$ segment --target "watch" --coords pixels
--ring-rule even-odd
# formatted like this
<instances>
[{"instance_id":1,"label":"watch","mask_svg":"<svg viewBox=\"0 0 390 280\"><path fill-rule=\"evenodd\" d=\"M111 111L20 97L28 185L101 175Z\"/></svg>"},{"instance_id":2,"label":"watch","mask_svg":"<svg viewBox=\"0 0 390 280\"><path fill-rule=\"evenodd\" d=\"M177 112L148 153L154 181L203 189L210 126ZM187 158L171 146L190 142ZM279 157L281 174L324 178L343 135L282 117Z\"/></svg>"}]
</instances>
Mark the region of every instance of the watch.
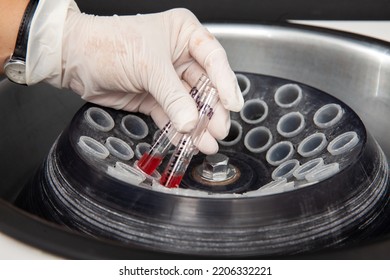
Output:
<instances>
[{"instance_id":1,"label":"watch","mask_svg":"<svg viewBox=\"0 0 390 280\"><path fill-rule=\"evenodd\" d=\"M20 84L26 85L26 59L28 39L31 22L35 11L38 4L39 0L30 0L26 8L23 16L21 22L18 33L14 51L10 58L6 62L4 66L4 72L8 79L15 83Z\"/></svg>"}]
</instances>

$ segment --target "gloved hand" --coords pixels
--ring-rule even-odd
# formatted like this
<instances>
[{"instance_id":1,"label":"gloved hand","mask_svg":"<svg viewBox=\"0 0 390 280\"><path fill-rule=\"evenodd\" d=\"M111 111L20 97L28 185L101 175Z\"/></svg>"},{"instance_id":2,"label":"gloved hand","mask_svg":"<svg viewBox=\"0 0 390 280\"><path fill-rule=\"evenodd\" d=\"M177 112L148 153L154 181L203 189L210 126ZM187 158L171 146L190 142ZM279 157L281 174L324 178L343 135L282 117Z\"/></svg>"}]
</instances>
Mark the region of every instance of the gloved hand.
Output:
<instances>
[{"instance_id":1,"label":"gloved hand","mask_svg":"<svg viewBox=\"0 0 390 280\"><path fill-rule=\"evenodd\" d=\"M225 51L213 35L204 28L192 13L184 9L175 9L160 13L145 15L104 17L82 14L74 1L66 0L48 1L44 0L39 3L37 11L31 26L27 57L27 84L33 84L43 80L57 87L70 88L86 100L103 106L149 114L160 128L170 119L179 132L189 132L197 122L198 114L195 103L188 94L190 87L194 85L203 72L207 74L219 92L220 102L217 106L213 117L198 147L203 153L215 153L218 149L218 145L214 138L221 139L227 135L230 124L229 110L239 111L243 104L243 99L234 74L229 65Z\"/></svg>"}]
</instances>

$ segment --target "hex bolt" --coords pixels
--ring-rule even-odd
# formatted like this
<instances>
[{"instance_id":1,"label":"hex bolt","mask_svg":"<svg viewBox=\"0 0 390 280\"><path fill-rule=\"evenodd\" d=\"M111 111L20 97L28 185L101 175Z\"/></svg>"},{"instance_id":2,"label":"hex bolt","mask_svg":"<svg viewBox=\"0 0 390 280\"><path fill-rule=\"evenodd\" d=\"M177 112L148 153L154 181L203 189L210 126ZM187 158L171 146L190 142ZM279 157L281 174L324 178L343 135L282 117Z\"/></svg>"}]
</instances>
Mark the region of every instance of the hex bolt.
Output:
<instances>
[{"instance_id":1,"label":"hex bolt","mask_svg":"<svg viewBox=\"0 0 390 280\"><path fill-rule=\"evenodd\" d=\"M208 180L215 181L222 181L228 179L228 176L230 172L229 162L229 158L225 155L218 153L215 154L206 156L203 162L202 167L202 171L201 176L206 179Z\"/></svg>"}]
</instances>

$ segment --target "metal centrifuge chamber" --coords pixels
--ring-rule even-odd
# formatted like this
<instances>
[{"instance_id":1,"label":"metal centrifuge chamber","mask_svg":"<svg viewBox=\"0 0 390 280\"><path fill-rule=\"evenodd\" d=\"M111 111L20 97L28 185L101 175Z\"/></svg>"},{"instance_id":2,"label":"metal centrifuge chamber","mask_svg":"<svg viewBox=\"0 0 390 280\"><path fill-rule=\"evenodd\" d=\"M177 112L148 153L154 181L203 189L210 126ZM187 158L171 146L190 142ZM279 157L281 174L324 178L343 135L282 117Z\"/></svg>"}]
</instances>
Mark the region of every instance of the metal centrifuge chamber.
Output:
<instances>
[{"instance_id":1,"label":"metal centrifuge chamber","mask_svg":"<svg viewBox=\"0 0 390 280\"><path fill-rule=\"evenodd\" d=\"M362 120L365 127L378 142L387 157L390 156L390 148L388 140L390 124L388 123L390 82L386 78L390 73L390 44L360 36L323 29L302 27L297 25L223 24L211 24L207 27L215 34L227 51L232 66L235 71L272 76L304 84L334 96L349 106ZM12 85L7 81L1 81L2 124L5 137L1 137L2 145L2 172L0 220L1 229L6 233L31 244L66 257L77 258L133 258L137 257L174 256L175 252L164 252L145 249L141 247L103 239L95 239L54 224L27 212L15 206L14 201L18 194L37 169L57 136L66 126L81 103L74 95L42 85L25 88ZM383 236L374 240L338 250L316 252L318 257L353 257L384 256L379 247L390 248L390 241Z\"/></svg>"}]
</instances>

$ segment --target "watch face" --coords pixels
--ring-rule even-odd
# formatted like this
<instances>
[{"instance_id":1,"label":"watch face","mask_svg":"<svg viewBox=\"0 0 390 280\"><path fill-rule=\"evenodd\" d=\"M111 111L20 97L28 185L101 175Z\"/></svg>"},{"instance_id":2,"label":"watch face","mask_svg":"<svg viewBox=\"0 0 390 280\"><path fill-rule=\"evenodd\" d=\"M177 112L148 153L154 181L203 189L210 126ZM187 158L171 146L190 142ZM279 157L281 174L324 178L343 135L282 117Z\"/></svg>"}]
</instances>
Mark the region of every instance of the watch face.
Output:
<instances>
[{"instance_id":1,"label":"watch face","mask_svg":"<svg viewBox=\"0 0 390 280\"><path fill-rule=\"evenodd\" d=\"M4 71L7 77L12 81L19 84L26 84L26 75L25 70L26 72L26 67L25 62L21 61L12 61L12 60L7 63L6 63L4 67Z\"/></svg>"}]
</instances>

